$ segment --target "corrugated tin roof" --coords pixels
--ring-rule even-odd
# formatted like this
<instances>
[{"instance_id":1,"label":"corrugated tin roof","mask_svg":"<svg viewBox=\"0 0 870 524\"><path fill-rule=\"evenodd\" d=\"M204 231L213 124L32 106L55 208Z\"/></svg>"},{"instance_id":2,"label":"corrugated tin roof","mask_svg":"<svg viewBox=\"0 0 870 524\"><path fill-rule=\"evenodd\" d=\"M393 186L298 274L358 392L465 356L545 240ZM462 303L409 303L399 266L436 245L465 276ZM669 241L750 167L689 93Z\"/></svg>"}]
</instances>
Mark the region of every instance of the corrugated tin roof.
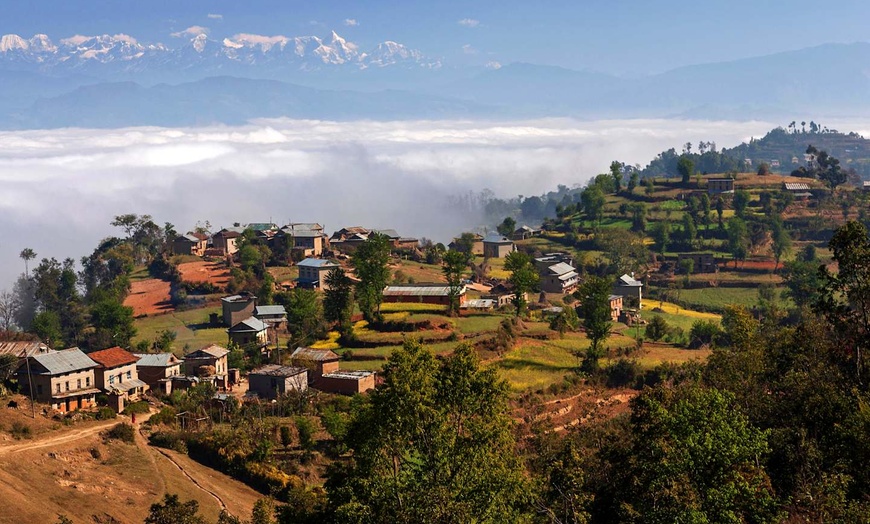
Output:
<instances>
[{"instance_id":1,"label":"corrugated tin roof","mask_svg":"<svg viewBox=\"0 0 870 524\"><path fill-rule=\"evenodd\" d=\"M386 236L392 239L400 238L400 236L395 229L384 229L382 230L373 230L373 233L378 233L378 234Z\"/></svg>"},{"instance_id":2,"label":"corrugated tin roof","mask_svg":"<svg viewBox=\"0 0 870 524\"><path fill-rule=\"evenodd\" d=\"M229 353L227 349L215 344L211 344L187 355L188 358L204 358L208 357L217 358L223 357Z\"/></svg>"},{"instance_id":3,"label":"corrugated tin roof","mask_svg":"<svg viewBox=\"0 0 870 524\"><path fill-rule=\"evenodd\" d=\"M806 191L810 190L810 186L805 183L790 183L786 182L784 185L786 190L793 191Z\"/></svg>"},{"instance_id":4,"label":"corrugated tin roof","mask_svg":"<svg viewBox=\"0 0 870 524\"><path fill-rule=\"evenodd\" d=\"M577 272L572 270L572 271L562 274L558 276L558 279L562 281L567 280L578 277L578 273Z\"/></svg>"},{"instance_id":5,"label":"corrugated tin roof","mask_svg":"<svg viewBox=\"0 0 870 524\"><path fill-rule=\"evenodd\" d=\"M483 240L484 243L496 243L500 244L505 243L511 243L513 242L500 234L496 232L490 232Z\"/></svg>"},{"instance_id":6,"label":"corrugated tin roof","mask_svg":"<svg viewBox=\"0 0 870 524\"><path fill-rule=\"evenodd\" d=\"M55 375L99 367L99 364L89 357L78 348L71 348L65 350L52 352L33 356L32 359L41 366L46 369L48 374Z\"/></svg>"},{"instance_id":7,"label":"corrugated tin roof","mask_svg":"<svg viewBox=\"0 0 870 524\"><path fill-rule=\"evenodd\" d=\"M109 391L118 392L125 392L138 387L147 387L146 383L138 379L131 379L126 381L117 383L112 385L108 386Z\"/></svg>"},{"instance_id":8,"label":"corrugated tin roof","mask_svg":"<svg viewBox=\"0 0 870 524\"><path fill-rule=\"evenodd\" d=\"M257 299L257 297L249 293L242 293L244 294L239 294L223 297L222 296L221 301L230 303L241 302L245 302Z\"/></svg>"},{"instance_id":9,"label":"corrugated tin roof","mask_svg":"<svg viewBox=\"0 0 870 524\"><path fill-rule=\"evenodd\" d=\"M171 353L158 353L154 354L133 354L140 358L137 363L137 367L167 367L177 365L181 362Z\"/></svg>"},{"instance_id":10,"label":"corrugated tin roof","mask_svg":"<svg viewBox=\"0 0 870 524\"><path fill-rule=\"evenodd\" d=\"M364 371L360 370L358 371L342 371L324 374L321 376L328 378L346 380L359 380L371 376L376 373L372 371Z\"/></svg>"},{"instance_id":11,"label":"corrugated tin roof","mask_svg":"<svg viewBox=\"0 0 870 524\"><path fill-rule=\"evenodd\" d=\"M641 287L643 286L642 282L636 280L628 274L624 274L618 279L617 284L623 287Z\"/></svg>"},{"instance_id":12,"label":"corrugated tin roof","mask_svg":"<svg viewBox=\"0 0 870 524\"><path fill-rule=\"evenodd\" d=\"M286 315L287 313L285 307L282 305L266 305L262 306L257 306L254 310L254 316L263 315Z\"/></svg>"},{"instance_id":13,"label":"corrugated tin roof","mask_svg":"<svg viewBox=\"0 0 870 524\"><path fill-rule=\"evenodd\" d=\"M47 353L53 351L46 345L39 341L0 341L0 354L11 354L19 357L30 356Z\"/></svg>"},{"instance_id":14,"label":"corrugated tin roof","mask_svg":"<svg viewBox=\"0 0 870 524\"><path fill-rule=\"evenodd\" d=\"M322 350L303 347L298 347L291 355L291 359L300 359L316 361L329 361L340 360L341 357L335 353L329 350Z\"/></svg>"},{"instance_id":15,"label":"corrugated tin roof","mask_svg":"<svg viewBox=\"0 0 870 524\"><path fill-rule=\"evenodd\" d=\"M267 329L267 325L263 322L255 317L253 316L239 322L228 330L230 332L247 332L252 331L259 332Z\"/></svg>"},{"instance_id":16,"label":"corrugated tin roof","mask_svg":"<svg viewBox=\"0 0 870 524\"><path fill-rule=\"evenodd\" d=\"M315 268L332 267L340 267L336 263L326 259L307 258L297 264L297 266L302 267L311 267Z\"/></svg>"},{"instance_id":17,"label":"corrugated tin roof","mask_svg":"<svg viewBox=\"0 0 870 524\"><path fill-rule=\"evenodd\" d=\"M283 366L276 364L269 364L256 369L249 372L249 375L262 375L269 376L288 377L295 376L302 373L307 373L307 369L303 367L287 366Z\"/></svg>"},{"instance_id":18,"label":"corrugated tin roof","mask_svg":"<svg viewBox=\"0 0 870 524\"><path fill-rule=\"evenodd\" d=\"M575 268L569 264L561 262L548 267L548 271L553 274L561 276L575 271Z\"/></svg>"},{"instance_id":19,"label":"corrugated tin roof","mask_svg":"<svg viewBox=\"0 0 870 524\"><path fill-rule=\"evenodd\" d=\"M449 296L450 290L450 286L443 284L433 284L431 285L420 285L388 286L384 289L383 296ZM464 294L467 288L463 285L459 294Z\"/></svg>"},{"instance_id":20,"label":"corrugated tin roof","mask_svg":"<svg viewBox=\"0 0 870 524\"><path fill-rule=\"evenodd\" d=\"M495 307L495 301L491 299L474 299L470 300L467 300L461 307L465 309L489 309Z\"/></svg>"}]
</instances>

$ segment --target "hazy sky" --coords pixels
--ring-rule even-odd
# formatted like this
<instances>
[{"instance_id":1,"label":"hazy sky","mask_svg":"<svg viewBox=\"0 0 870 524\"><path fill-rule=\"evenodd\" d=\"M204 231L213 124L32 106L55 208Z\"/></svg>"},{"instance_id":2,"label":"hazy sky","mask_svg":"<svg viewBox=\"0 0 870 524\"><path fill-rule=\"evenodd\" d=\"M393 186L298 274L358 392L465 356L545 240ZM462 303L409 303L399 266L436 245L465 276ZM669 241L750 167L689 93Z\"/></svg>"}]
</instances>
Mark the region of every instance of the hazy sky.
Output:
<instances>
[{"instance_id":1,"label":"hazy sky","mask_svg":"<svg viewBox=\"0 0 870 524\"><path fill-rule=\"evenodd\" d=\"M473 2L453 0L418 2L403 0L380 1L206 0L60 0L0 1L0 33L46 33L56 39L76 34L127 33L146 41L174 44L170 34L194 25L209 27L214 36L222 37L242 32L274 35L327 34L332 28L366 49L386 39L399 41L452 64L520 61L629 74L656 72L683 65L756 56L833 42L870 41L870 3L865 0L709 0L705 2L681 0L651 2L647 0L557 0L538 2L506 0Z\"/></svg>"}]
</instances>

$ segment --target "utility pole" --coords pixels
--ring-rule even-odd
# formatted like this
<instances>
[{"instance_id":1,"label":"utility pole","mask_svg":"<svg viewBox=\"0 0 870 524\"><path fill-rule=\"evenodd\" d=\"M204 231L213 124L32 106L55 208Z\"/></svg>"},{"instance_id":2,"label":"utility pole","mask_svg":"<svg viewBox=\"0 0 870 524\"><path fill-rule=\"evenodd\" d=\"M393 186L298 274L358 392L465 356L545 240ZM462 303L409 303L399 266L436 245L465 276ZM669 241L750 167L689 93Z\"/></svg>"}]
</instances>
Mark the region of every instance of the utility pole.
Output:
<instances>
[{"instance_id":1,"label":"utility pole","mask_svg":"<svg viewBox=\"0 0 870 524\"><path fill-rule=\"evenodd\" d=\"M22 351L25 359L28 376L28 382L30 395L32 418L35 419L35 406L33 390L32 378L29 358L26 348Z\"/></svg>"}]
</instances>

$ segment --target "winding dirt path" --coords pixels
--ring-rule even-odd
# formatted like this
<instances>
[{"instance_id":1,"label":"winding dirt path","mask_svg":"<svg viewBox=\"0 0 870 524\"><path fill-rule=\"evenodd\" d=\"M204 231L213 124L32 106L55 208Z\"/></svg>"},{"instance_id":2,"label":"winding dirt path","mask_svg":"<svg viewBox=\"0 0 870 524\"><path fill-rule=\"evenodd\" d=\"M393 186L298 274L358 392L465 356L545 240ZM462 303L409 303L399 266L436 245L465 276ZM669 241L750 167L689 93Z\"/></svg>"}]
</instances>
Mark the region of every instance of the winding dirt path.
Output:
<instances>
[{"instance_id":1,"label":"winding dirt path","mask_svg":"<svg viewBox=\"0 0 870 524\"><path fill-rule=\"evenodd\" d=\"M165 450L158 448L151 448L153 449L172 463L178 470L182 472L187 479L198 488L209 495L217 501L223 511L228 511L227 505L221 497L216 493L208 489L204 486L196 479L180 464L167 452Z\"/></svg>"},{"instance_id":2,"label":"winding dirt path","mask_svg":"<svg viewBox=\"0 0 870 524\"><path fill-rule=\"evenodd\" d=\"M125 420L112 419L82 429L65 432L58 435L53 435L46 438L40 438L6 446L0 446L0 455L15 453L73 442L79 440L93 436Z\"/></svg>"}]
</instances>

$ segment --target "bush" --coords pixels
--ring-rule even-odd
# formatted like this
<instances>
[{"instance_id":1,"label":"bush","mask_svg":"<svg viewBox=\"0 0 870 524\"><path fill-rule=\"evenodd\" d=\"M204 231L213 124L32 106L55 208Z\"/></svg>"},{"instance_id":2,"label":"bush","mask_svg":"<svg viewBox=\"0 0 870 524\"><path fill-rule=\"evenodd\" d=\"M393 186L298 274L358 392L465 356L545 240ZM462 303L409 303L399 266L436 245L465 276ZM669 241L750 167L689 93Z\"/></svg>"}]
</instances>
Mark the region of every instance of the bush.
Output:
<instances>
[{"instance_id":1,"label":"bush","mask_svg":"<svg viewBox=\"0 0 870 524\"><path fill-rule=\"evenodd\" d=\"M173 450L182 453L187 453L188 450L186 442L182 436L178 433L173 431L159 431L152 433L149 437L149 444L154 446Z\"/></svg>"},{"instance_id":2,"label":"bush","mask_svg":"<svg viewBox=\"0 0 870 524\"><path fill-rule=\"evenodd\" d=\"M123 414L129 415L136 414L144 414L149 413L150 409L149 404L145 401L140 401L127 405L123 412Z\"/></svg>"},{"instance_id":3,"label":"bush","mask_svg":"<svg viewBox=\"0 0 870 524\"><path fill-rule=\"evenodd\" d=\"M689 335L689 347L695 349L705 345L714 346L721 337L722 332L719 326L716 322L712 321L696 320L692 326Z\"/></svg>"},{"instance_id":4,"label":"bush","mask_svg":"<svg viewBox=\"0 0 870 524\"><path fill-rule=\"evenodd\" d=\"M10 432L15 439L28 439L32 437L32 432L31 427L27 425L16 421L11 426Z\"/></svg>"},{"instance_id":5,"label":"bush","mask_svg":"<svg viewBox=\"0 0 870 524\"><path fill-rule=\"evenodd\" d=\"M635 387L642 372L639 363L635 360L621 358L606 368L606 386L613 388L629 386Z\"/></svg>"},{"instance_id":6,"label":"bush","mask_svg":"<svg viewBox=\"0 0 870 524\"><path fill-rule=\"evenodd\" d=\"M111 440L119 440L128 443L134 443L135 439L135 431L132 425L125 423L120 423L105 432L105 438Z\"/></svg>"},{"instance_id":7,"label":"bush","mask_svg":"<svg viewBox=\"0 0 870 524\"><path fill-rule=\"evenodd\" d=\"M116 418L117 415L113 409L103 406L105 407L100 407L96 415L96 420L110 420Z\"/></svg>"},{"instance_id":8,"label":"bush","mask_svg":"<svg viewBox=\"0 0 870 524\"><path fill-rule=\"evenodd\" d=\"M152 426L161 424L168 425L173 425L176 420L177 411L173 408L169 406L163 408L156 414L150 417L149 422Z\"/></svg>"},{"instance_id":9,"label":"bush","mask_svg":"<svg viewBox=\"0 0 870 524\"><path fill-rule=\"evenodd\" d=\"M657 341L663 338L668 332L669 326L666 320L662 317L658 315L654 315L650 320L646 328L645 336L654 341Z\"/></svg>"},{"instance_id":10,"label":"bush","mask_svg":"<svg viewBox=\"0 0 870 524\"><path fill-rule=\"evenodd\" d=\"M313 424L310 419L304 416L297 416L294 420L299 437L299 441L300 447L304 450L309 451L313 449L315 442L313 437L315 429Z\"/></svg>"}]
</instances>

